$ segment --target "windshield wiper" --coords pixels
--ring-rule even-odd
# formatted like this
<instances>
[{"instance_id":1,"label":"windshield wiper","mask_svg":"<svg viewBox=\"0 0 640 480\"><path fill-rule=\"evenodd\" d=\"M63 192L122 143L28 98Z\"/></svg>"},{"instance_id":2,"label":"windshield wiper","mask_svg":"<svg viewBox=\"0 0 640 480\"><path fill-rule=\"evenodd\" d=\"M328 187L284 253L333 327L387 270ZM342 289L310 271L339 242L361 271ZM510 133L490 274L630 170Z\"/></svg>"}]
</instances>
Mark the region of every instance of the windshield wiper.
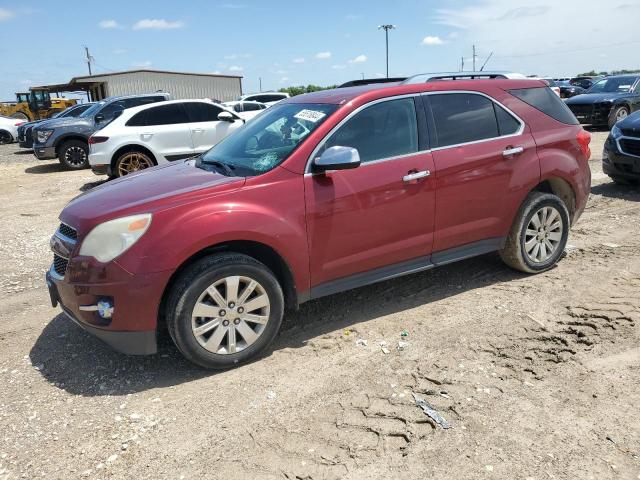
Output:
<instances>
[{"instance_id":1,"label":"windshield wiper","mask_svg":"<svg viewBox=\"0 0 640 480\"><path fill-rule=\"evenodd\" d=\"M202 156L201 158L201 162L208 165L212 165L220 170L226 175L231 177L236 176L236 175L232 168L227 164L226 163L215 160L205 160Z\"/></svg>"}]
</instances>

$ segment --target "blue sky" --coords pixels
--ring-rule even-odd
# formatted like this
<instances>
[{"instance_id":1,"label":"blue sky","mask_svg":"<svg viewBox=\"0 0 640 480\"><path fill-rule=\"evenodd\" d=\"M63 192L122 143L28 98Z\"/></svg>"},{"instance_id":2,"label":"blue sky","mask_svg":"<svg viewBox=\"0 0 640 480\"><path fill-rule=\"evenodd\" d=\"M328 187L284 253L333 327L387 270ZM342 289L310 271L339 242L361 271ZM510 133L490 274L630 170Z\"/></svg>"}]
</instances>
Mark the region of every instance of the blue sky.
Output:
<instances>
[{"instance_id":1,"label":"blue sky","mask_svg":"<svg viewBox=\"0 0 640 480\"><path fill-rule=\"evenodd\" d=\"M397 24L397 29L390 32L390 75L404 76L414 73L457 70L464 56L467 69L471 67L471 44L476 43L480 63L493 51L487 69L505 69L530 74L564 76L591 69L640 68L640 57L634 54L640 45L640 31L635 24L640 16L640 0L582 1L578 2L493 0L437 1L416 0L374 1L355 0L291 1L218 0L182 2L113 0L104 4L66 0L53 6L47 2L5 3L0 0L0 55L3 60L0 78L0 100L12 99L14 93L35 85L68 81L72 76L87 74L83 45L88 45L94 58L93 73L143 68L242 75L244 92L257 91L260 76L264 90L297 84L335 84L362 76L373 77L384 74L384 34L376 28L381 23Z\"/></svg>"}]
</instances>

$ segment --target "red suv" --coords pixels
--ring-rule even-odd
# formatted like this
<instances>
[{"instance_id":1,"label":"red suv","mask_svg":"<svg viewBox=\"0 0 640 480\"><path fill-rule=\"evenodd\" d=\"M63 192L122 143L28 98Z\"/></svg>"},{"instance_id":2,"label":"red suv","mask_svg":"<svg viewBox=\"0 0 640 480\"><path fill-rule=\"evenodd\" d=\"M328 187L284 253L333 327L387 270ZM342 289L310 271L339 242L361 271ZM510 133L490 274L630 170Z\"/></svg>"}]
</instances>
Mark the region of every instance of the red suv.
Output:
<instances>
[{"instance_id":1,"label":"red suv","mask_svg":"<svg viewBox=\"0 0 640 480\"><path fill-rule=\"evenodd\" d=\"M59 302L68 317L118 350L132 354L156 353L156 332L165 323L179 350L190 360L204 367L221 368L249 361L267 348L279 329L285 308L296 309L301 302L497 250L509 266L528 273L546 271L561 258L571 226L583 212L590 188L589 136L564 104L542 81L491 79L359 86L301 95L273 106L201 156L158 167L105 184L71 201L60 214L61 224L51 241L55 259L46 277L54 307Z\"/></svg>"}]
</instances>

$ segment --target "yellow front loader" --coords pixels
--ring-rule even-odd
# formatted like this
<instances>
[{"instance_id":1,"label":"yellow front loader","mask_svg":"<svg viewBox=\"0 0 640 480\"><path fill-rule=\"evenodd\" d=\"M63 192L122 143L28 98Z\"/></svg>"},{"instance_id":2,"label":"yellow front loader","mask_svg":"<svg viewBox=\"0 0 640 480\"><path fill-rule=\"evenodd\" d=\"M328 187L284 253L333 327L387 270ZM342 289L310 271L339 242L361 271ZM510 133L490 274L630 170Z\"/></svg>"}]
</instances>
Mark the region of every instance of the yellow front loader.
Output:
<instances>
[{"instance_id":1,"label":"yellow front loader","mask_svg":"<svg viewBox=\"0 0 640 480\"><path fill-rule=\"evenodd\" d=\"M16 93L16 102L4 102L0 103L0 115L8 117L22 119L30 121L49 118L53 115L77 103L75 99L57 98L51 98L48 90L40 89L33 89L29 92L23 93Z\"/></svg>"}]
</instances>

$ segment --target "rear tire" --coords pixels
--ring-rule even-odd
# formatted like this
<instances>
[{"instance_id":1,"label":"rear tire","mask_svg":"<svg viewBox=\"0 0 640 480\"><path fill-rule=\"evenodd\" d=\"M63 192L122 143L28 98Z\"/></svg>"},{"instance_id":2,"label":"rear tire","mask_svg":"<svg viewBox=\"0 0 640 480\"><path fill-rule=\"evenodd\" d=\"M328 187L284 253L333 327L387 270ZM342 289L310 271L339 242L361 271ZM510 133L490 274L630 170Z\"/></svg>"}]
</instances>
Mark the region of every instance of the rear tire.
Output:
<instances>
[{"instance_id":1,"label":"rear tire","mask_svg":"<svg viewBox=\"0 0 640 480\"><path fill-rule=\"evenodd\" d=\"M114 164L113 172L115 177L121 177L126 175L132 173L155 166L154 160L146 153L139 151L129 151L120 155Z\"/></svg>"},{"instance_id":2,"label":"rear tire","mask_svg":"<svg viewBox=\"0 0 640 480\"><path fill-rule=\"evenodd\" d=\"M69 140L61 145L58 151L58 159L62 166L67 170L79 170L89 167L88 156L88 145L82 141L76 140Z\"/></svg>"},{"instance_id":3,"label":"rear tire","mask_svg":"<svg viewBox=\"0 0 640 480\"><path fill-rule=\"evenodd\" d=\"M625 106L618 106L612 111L608 120L608 126L610 130L615 124L624 119L629 115L629 108Z\"/></svg>"},{"instance_id":4,"label":"rear tire","mask_svg":"<svg viewBox=\"0 0 640 480\"><path fill-rule=\"evenodd\" d=\"M504 247L499 253L503 261L512 268L527 273L538 273L548 270L554 266L562 256L567 242L570 225L569 214L565 204L556 195L539 192L532 192L527 197L520 208L512 226Z\"/></svg>"},{"instance_id":5,"label":"rear tire","mask_svg":"<svg viewBox=\"0 0 640 480\"><path fill-rule=\"evenodd\" d=\"M272 342L280 327L284 311L284 298L281 286L271 271L263 264L248 256L234 253L219 253L205 258L188 267L172 285L166 304L165 316L168 330L176 346L187 359L196 364L209 369L222 369L237 366L257 358Z\"/></svg>"},{"instance_id":6,"label":"rear tire","mask_svg":"<svg viewBox=\"0 0 640 480\"><path fill-rule=\"evenodd\" d=\"M14 141L13 137L10 132L9 132L5 130L0 130L0 144L8 144L13 142Z\"/></svg>"}]
</instances>

